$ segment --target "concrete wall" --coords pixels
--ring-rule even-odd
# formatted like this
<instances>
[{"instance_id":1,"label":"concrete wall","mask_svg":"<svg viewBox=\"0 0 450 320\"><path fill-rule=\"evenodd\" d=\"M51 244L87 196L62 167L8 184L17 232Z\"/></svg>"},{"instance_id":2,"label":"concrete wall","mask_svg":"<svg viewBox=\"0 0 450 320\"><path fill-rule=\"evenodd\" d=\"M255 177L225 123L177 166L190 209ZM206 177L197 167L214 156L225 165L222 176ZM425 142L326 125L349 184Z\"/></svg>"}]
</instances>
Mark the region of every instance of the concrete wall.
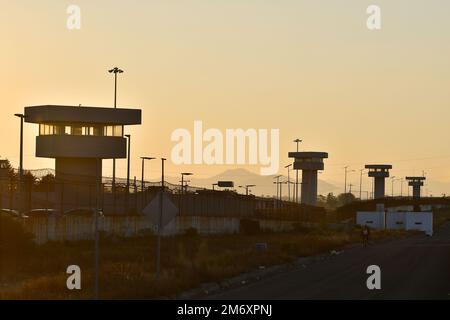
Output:
<instances>
[{"instance_id":1,"label":"concrete wall","mask_svg":"<svg viewBox=\"0 0 450 320\"><path fill-rule=\"evenodd\" d=\"M386 215L386 229L401 230L405 229L406 221L406 213L404 212L387 212Z\"/></svg>"},{"instance_id":2,"label":"concrete wall","mask_svg":"<svg viewBox=\"0 0 450 320\"><path fill-rule=\"evenodd\" d=\"M409 212L407 213L406 214L406 220L405 229L408 230L416 230L425 232L428 235L433 235L433 213L431 212Z\"/></svg>"},{"instance_id":3,"label":"concrete wall","mask_svg":"<svg viewBox=\"0 0 450 320\"><path fill-rule=\"evenodd\" d=\"M433 212L386 212L388 213L380 212L357 212L357 225L366 225L372 228L377 229L404 230L415 230L422 231L429 235L433 234ZM384 225L384 219L386 219L386 223Z\"/></svg>"},{"instance_id":4,"label":"concrete wall","mask_svg":"<svg viewBox=\"0 0 450 320\"><path fill-rule=\"evenodd\" d=\"M357 215L357 224L363 226L361 225L366 225L373 229L384 229L385 227L385 213L383 212L358 212Z\"/></svg>"},{"instance_id":5,"label":"concrete wall","mask_svg":"<svg viewBox=\"0 0 450 320\"><path fill-rule=\"evenodd\" d=\"M94 220L92 217L70 216L57 218L35 217L24 220L24 227L35 236L35 242L41 244L51 241L75 241L80 240L93 239L94 229ZM230 234L239 232L240 224L240 219L233 217L213 217L191 216L178 216L164 228L163 233L166 236L182 234L189 228L194 228L201 234ZM148 231L155 231L155 226L151 223L149 219L143 216L107 216L99 219L99 230L108 234L112 234L124 237L129 237L138 235ZM293 229L294 222L290 221L270 220L260 220L260 226L263 230L276 232L289 231Z\"/></svg>"}]
</instances>

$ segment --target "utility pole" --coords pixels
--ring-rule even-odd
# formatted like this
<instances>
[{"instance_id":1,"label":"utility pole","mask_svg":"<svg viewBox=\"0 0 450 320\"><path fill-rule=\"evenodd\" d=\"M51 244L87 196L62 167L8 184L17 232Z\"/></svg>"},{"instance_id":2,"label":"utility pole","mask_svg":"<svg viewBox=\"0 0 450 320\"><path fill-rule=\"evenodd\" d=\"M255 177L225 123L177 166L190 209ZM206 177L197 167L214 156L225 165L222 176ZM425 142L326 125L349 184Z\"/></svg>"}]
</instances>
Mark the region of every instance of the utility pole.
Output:
<instances>
[{"instance_id":1,"label":"utility pole","mask_svg":"<svg viewBox=\"0 0 450 320\"><path fill-rule=\"evenodd\" d=\"M344 194L348 193L347 192L347 173L349 172L353 172L356 170L348 170L348 166L346 166L344 167L345 171L345 178L344 183L345 185L344 190Z\"/></svg>"}]
</instances>

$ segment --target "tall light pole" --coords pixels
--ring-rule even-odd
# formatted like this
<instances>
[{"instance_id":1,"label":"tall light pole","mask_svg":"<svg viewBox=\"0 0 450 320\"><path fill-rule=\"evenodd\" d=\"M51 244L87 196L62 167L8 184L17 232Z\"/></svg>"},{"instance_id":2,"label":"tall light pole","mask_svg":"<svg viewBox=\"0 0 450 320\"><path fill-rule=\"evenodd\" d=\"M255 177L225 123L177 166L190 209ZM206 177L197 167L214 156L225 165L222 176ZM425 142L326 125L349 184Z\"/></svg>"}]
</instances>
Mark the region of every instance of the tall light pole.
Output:
<instances>
[{"instance_id":1,"label":"tall light pole","mask_svg":"<svg viewBox=\"0 0 450 320\"><path fill-rule=\"evenodd\" d=\"M101 168L101 158L96 159L97 164L96 175L96 199L95 222L95 233L94 237L95 241L95 259L94 263L95 269L95 280L94 297L97 301L99 298L99 214L100 208L101 186L101 182L102 176L100 168Z\"/></svg>"},{"instance_id":2,"label":"tall light pole","mask_svg":"<svg viewBox=\"0 0 450 320\"><path fill-rule=\"evenodd\" d=\"M287 181L288 185L288 197L289 203L291 199L290 196L290 167L293 165L291 164L288 165L284 167L288 169L288 183Z\"/></svg>"},{"instance_id":3,"label":"tall light pole","mask_svg":"<svg viewBox=\"0 0 450 320\"><path fill-rule=\"evenodd\" d=\"M361 202L362 200L362 180L363 172L367 169L362 169L358 170L360 171L360 177L359 192L359 196Z\"/></svg>"},{"instance_id":4,"label":"tall light pole","mask_svg":"<svg viewBox=\"0 0 450 320\"><path fill-rule=\"evenodd\" d=\"M144 203L144 197L145 183L144 176L145 160L153 160L157 158L151 157L141 157L142 161L142 165L141 182L141 207L143 207Z\"/></svg>"},{"instance_id":5,"label":"tall light pole","mask_svg":"<svg viewBox=\"0 0 450 320\"><path fill-rule=\"evenodd\" d=\"M130 178L130 164L131 152L130 154L131 148L131 136L132 135L128 134L124 136L128 139L127 158L127 171L126 190L126 209L128 214L129 208L129 196Z\"/></svg>"},{"instance_id":6,"label":"tall light pole","mask_svg":"<svg viewBox=\"0 0 450 320\"><path fill-rule=\"evenodd\" d=\"M298 190L298 170L296 170L296 174L295 189L295 202L299 203ZM296 151L299 152L299 145L302 141L302 140L297 138L292 142L296 143Z\"/></svg>"},{"instance_id":7,"label":"tall light pole","mask_svg":"<svg viewBox=\"0 0 450 320\"><path fill-rule=\"evenodd\" d=\"M279 175L273 178L276 179L276 180L277 181L272 183L276 184L277 190L277 194L276 198L277 200L277 204L279 204L279 196L280 194L279 189L280 183L279 179L283 176ZM277 206L278 208L278 205Z\"/></svg>"},{"instance_id":8,"label":"tall light pole","mask_svg":"<svg viewBox=\"0 0 450 320\"><path fill-rule=\"evenodd\" d=\"M163 219L163 206L164 186L164 164L167 159L165 158L161 158L162 164L162 178L161 182L160 203L160 212L158 222L158 230L157 245L156 274L156 279L159 279L160 275L160 271L161 241L162 217Z\"/></svg>"},{"instance_id":9,"label":"tall light pole","mask_svg":"<svg viewBox=\"0 0 450 320\"><path fill-rule=\"evenodd\" d=\"M114 74L114 108L118 107L117 106L117 75L123 73L124 71L117 67L113 67L115 68L108 70L108 72Z\"/></svg>"},{"instance_id":10,"label":"tall light pole","mask_svg":"<svg viewBox=\"0 0 450 320\"><path fill-rule=\"evenodd\" d=\"M109 73L113 73L114 75L114 108L117 108L117 74L120 74L125 72L117 67L113 67L115 68L108 70ZM114 208L114 212L115 210L115 204L116 184L116 160L117 159L113 158L113 168L112 187L113 198Z\"/></svg>"},{"instance_id":11,"label":"tall light pole","mask_svg":"<svg viewBox=\"0 0 450 320\"><path fill-rule=\"evenodd\" d=\"M23 126L25 115L23 114L16 113L15 116L20 118L20 151L19 170L19 191L20 197L22 197L22 193L23 173ZM20 203L23 203L23 201L20 201Z\"/></svg>"}]
</instances>

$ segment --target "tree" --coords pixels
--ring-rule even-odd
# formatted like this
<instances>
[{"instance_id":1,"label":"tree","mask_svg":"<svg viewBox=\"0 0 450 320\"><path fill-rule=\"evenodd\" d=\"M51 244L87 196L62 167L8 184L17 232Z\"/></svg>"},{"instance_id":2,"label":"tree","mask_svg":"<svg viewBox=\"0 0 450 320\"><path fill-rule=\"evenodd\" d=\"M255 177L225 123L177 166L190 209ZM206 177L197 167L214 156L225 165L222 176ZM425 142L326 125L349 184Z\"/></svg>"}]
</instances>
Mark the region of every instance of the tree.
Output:
<instances>
[{"instance_id":1,"label":"tree","mask_svg":"<svg viewBox=\"0 0 450 320\"><path fill-rule=\"evenodd\" d=\"M36 188L37 191L44 192L50 192L54 191L55 187L55 175L51 173L49 173L41 178L38 182Z\"/></svg>"},{"instance_id":2,"label":"tree","mask_svg":"<svg viewBox=\"0 0 450 320\"><path fill-rule=\"evenodd\" d=\"M327 196L321 195L318 196L317 202L317 206L323 207L327 209L328 210L332 210L336 209L338 205L338 201L336 197L333 193L328 193Z\"/></svg>"},{"instance_id":3,"label":"tree","mask_svg":"<svg viewBox=\"0 0 450 320\"><path fill-rule=\"evenodd\" d=\"M343 194L339 194L337 198L338 206L342 206L355 201L356 199L356 197L351 193L341 193Z\"/></svg>"}]
</instances>

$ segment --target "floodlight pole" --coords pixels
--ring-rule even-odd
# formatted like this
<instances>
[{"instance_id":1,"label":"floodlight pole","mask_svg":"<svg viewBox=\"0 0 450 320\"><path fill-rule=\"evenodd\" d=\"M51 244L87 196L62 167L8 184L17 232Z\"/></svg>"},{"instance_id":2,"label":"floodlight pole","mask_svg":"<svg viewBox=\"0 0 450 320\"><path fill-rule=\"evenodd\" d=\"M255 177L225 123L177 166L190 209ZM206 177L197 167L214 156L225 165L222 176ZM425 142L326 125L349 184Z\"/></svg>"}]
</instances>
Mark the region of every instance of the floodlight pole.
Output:
<instances>
[{"instance_id":1,"label":"floodlight pole","mask_svg":"<svg viewBox=\"0 0 450 320\"><path fill-rule=\"evenodd\" d=\"M125 72L117 67L113 67L115 68L108 70L109 73L114 73L114 107L116 110L117 106L117 74L119 74ZM116 209L115 203L116 201L116 160L117 159L113 158L113 168L112 187L113 199L114 213Z\"/></svg>"},{"instance_id":2,"label":"floodlight pole","mask_svg":"<svg viewBox=\"0 0 450 320\"><path fill-rule=\"evenodd\" d=\"M160 261L161 257L161 231L162 227L163 209L164 184L164 164L167 159L163 158L161 158L162 164L162 178L161 182L160 203L160 212L158 221L157 240L157 244L156 275L156 279L160 279L160 273L161 265Z\"/></svg>"}]
</instances>

